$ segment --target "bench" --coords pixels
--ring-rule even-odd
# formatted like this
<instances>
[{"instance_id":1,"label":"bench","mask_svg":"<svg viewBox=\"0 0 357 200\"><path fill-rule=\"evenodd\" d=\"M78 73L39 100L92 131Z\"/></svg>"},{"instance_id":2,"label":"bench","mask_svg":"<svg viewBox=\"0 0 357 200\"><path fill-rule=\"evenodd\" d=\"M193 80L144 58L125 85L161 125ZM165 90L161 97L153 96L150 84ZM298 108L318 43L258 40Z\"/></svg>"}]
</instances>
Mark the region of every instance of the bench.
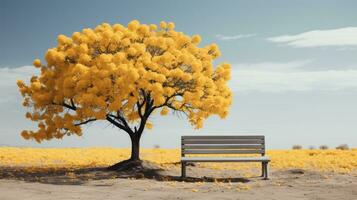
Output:
<instances>
[{"instance_id":1,"label":"bench","mask_svg":"<svg viewBox=\"0 0 357 200\"><path fill-rule=\"evenodd\" d=\"M254 135L236 136L233 135L229 136L181 136L181 164L182 166L181 177L184 178L186 177L186 166L188 163L199 162L262 162L262 174L261 176L268 180L268 163L270 162L269 158L265 154L265 137L261 135ZM189 155L193 155L195 154L254 154L256 156L245 157L241 156L229 157L208 157L204 156L198 157L186 156ZM255 154L261 154L259 156Z\"/></svg>"}]
</instances>

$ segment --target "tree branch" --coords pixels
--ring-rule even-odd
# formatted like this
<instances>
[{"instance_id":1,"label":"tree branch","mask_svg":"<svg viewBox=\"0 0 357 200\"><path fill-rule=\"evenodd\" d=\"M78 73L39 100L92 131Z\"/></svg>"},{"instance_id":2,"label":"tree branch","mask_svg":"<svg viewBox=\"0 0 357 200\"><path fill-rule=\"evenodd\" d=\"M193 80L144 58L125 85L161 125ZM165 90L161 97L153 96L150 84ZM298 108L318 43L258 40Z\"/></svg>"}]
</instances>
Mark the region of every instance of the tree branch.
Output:
<instances>
[{"instance_id":1,"label":"tree branch","mask_svg":"<svg viewBox=\"0 0 357 200\"><path fill-rule=\"evenodd\" d=\"M141 119L143 116L142 110L141 110L144 105L145 105L146 101L146 94L144 90L142 89L140 89L141 93L142 93L143 99L142 103L139 103L139 100L136 105L137 105L138 113Z\"/></svg>"},{"instance_id":2,"label":"tree branch","mask_svg":"<svg viewBox=\"0 0 357 200\"><path fill-rule=\"evenodd\" d=\"M119 128L125 131L130 135L134 133L133 132L130 128L128 128L123 125L119 123L115 120L110 117L111 116L113 115L107 115L106 117L107 121L108 121Z\"/></svg>"},{"instance_id":3,"label":"tree branch","mask_svg":"<svg viewBox=\"0 0 357 200\"><path fill-rule=\"evenodd\" d=\"M72 98L70 99L71 105L72 107L76 109L75 103L74 102Z\"/></svg>"},{"instance_id":4,"label":"tree branch","mask_svg":"<svg viewBox=\"0 0 357 200\"><path fill-rule=\"evenodd\" d=\"M135 127L135 133L140 137L145 127L146 122L148 118L154 109L153 108L153 104L154 100L152 99L151 98L150 93L146 95L145 96L145 110L144 114L140 117L141 121L140 120L139 128Z\"/></svg>"},{"instance_id":5,"label":"tree branch","mask_svg":"<svg viewBox=\"0 0 357 200\"><path fill-rule=\"evenodd\" d=\"M63 106L67 108L75 111L77 108L74 106L67 104L64 102L62 104L58 104L52 103L54 105L58 105Z\"/></svg>"},{"instance_id":6,"label":"tree branch","mask_svg":"<svg viewBox=\"0 0 357 200\"><path fill-rule=\"evenodd\" d=\"M130 127L127 122L125 118L125 117L120 114L121 112L118 111L117 114L117 116L111 115L111 116L115 117L115 118L120 120L126 128L130 129Z\"/></svg>"},{"instance_id":7,"label":"tree branch","mask_svg":"<svg viewBox=\"0 0 357 200\"><path fill-rule=\"evenodd\" d=\"M74 124L74 126L78 126L89 123L90 122L98 120L96 119L91 119L84 121L77 124Z\"/></svg>"},{"instance_id":8,"label":"tree branch","mask_svg":"<svg viewBox=\"0 0 357 200\"><path fill-rule=\"evenodd\" d=\"M164 106L168 106L168 107L172 108L174 107L170 107L170 104L168 104L169 100L170 100L174 97L178 96L182 96L184 94L182 93L178 93L174 94L166 98L165 102L161 105L159 106L154 106L153 109L156 109Z\"/></svg>"}]
</instances>

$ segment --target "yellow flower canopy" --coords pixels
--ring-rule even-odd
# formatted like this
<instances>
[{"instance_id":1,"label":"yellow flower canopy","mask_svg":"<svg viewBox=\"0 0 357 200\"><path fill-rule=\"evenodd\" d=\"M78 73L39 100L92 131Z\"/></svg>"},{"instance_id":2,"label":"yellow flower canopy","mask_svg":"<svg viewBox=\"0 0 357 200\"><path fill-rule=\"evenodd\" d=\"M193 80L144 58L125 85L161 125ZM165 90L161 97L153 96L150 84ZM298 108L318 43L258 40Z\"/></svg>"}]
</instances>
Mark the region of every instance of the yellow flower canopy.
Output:
<instances>
[{"instance_id":1,"label":"yellow flower canopy","mask_svg":"<svg viewBox=\"0 0 357 200\"><path fill-rule=\"evenodd\" d=\"M198 47L201 40L200 35L189 36L174 30L174 23L160 22L160 28L153 24L147 25L135 20L129 23L126 27L120 24L111 25L104 23L93 29L86 28L79 32L74 32L70 38L64 35L58 35L58 45L48 50L45 56L46 64L42 64L38 58L34 60L33 65L41 70L40 76L33 76L27 86L21 79L17 82L20 91L24 98L23 106L31 108L31 112L26 113L26 117L37 122L39 129L35 131L23 131L22 136L26 139L32 138L39 142L45 139L61 138L65 135L82 134L80 126L87 123L98 120L106 120L130 134L141 133L145 127L151 128L151 123L147 120L154 110L159 110L161 115L167 115L170 110L184 113L195 128L201 128L204 120L212 114L216 114L223 118L227 115L232 99L232 94L226 82L230 79L230 65L225 63L213 67L213 61L221 55L217 45L213 44L203 47Z\"/></svg>"}]
</instances>

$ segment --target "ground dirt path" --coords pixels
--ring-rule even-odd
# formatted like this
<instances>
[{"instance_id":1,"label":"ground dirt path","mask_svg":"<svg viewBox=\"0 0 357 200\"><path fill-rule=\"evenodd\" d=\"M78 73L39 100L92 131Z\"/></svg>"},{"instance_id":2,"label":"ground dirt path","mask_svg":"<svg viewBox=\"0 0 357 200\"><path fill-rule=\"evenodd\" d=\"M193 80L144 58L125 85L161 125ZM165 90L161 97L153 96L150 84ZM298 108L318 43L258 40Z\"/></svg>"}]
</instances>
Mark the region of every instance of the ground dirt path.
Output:
<instances>
[{"instance_id":1,"label":"ground dirt path","mask_svg":"<svg viewBox=\"0 0 357 200\"><path fill-rule=\"evenodd\" d=\"M138 175L134 178L126 174L111 172L101 169L84 169L68 172L64 171L56 172L35 172L31 173L25 172L20 169L2 168L0 175L0 200L16 200L20 199L31 200L50 200L54 199L69 200L74 199L97 200L116 199L114 200L127 199L163 199L167 200L192 199L233 199L244 200L259 199L270 200L311 199L322 200L326 199L351 200L357 199L357 174L344 174L315 172L296 169L286 170L273 170L270 174L270 180L262 180L259 176L246 177L236 171L222 170L218 170L196 167L189 167L188 172L189 178L183 181L178 177L179 173L179 167L171 170L162 170L159 172L150 171L142 175Z\"/></svg>"}]
</instances>

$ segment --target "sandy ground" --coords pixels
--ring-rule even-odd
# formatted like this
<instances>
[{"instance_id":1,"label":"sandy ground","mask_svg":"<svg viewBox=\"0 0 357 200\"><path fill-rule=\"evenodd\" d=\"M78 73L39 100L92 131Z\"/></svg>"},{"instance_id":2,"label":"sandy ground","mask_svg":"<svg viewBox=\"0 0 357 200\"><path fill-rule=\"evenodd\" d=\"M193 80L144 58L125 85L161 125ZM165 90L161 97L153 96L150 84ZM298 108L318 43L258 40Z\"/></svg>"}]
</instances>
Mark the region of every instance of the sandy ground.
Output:
<instances>
[{"instance_id":1,"label":"sandy ground","mask_svg":"<svg viewBox=\"0 0 357 200\"><path fill-rule=\"evenodd\" d=\"M297 169L285 170L271 170L270 175L270 180L263 180L259 175L259 171L254 171L255 176L247 178L246 173L235 171L207 169L199 166L189 167L187 172L189 177L183 181L179 177L181 169L177 165L169 169L161 169L149 170L142 174L137 174L135 178L131 177L126 173L113 172L102 169L83 169L71 171L65 170L42 172L25 172L21 169L1 167L0 171L0 200L44 200L59 199L63 200L70 199L100 200L111 199L170 199L174 200L187 199L237 199L241 200L262 199L290 199L313 199L320 200L327 199L352 200L357 199L357 174L322 173Z\"/></svg>"}]
</instances>

